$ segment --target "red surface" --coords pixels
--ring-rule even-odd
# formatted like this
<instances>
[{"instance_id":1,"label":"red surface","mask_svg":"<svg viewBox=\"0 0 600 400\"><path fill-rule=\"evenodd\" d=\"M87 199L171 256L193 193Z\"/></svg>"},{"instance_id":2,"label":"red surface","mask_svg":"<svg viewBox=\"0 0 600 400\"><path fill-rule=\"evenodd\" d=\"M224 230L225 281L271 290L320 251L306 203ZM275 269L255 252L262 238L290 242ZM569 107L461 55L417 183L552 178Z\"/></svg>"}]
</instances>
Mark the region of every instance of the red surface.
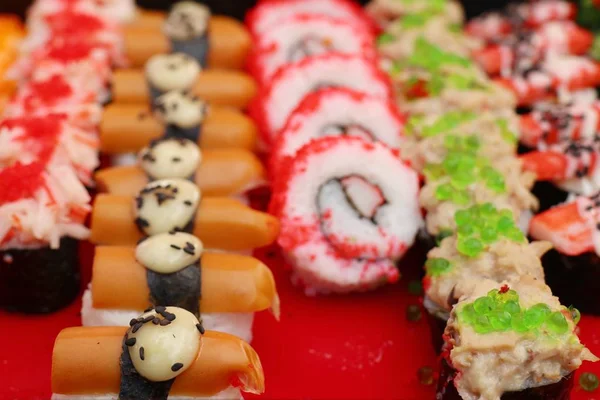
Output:
<instances>
[{"instance_id":1,"label":"red surface","mask_svg":"<svg viewBox=\"0 0 600 400\"><path fill-rule=\"evenodd\" d=\"M436 359L432 351L426 321L408 322L405 317L406 305L418 303L418 297L408 294L406 287L417 267L414 261L407 260L403 268L404 278L397 284L375 292L358 295L308 298L290 284L286 271L275 252L263 251L260 255L274 270L282 302L282 319L278 324L268 313L262 313L256 317L254 346L260 354L265 371L267 392L262 399L383 399L424 400L433 399L434 387L421 385L416 376L420 366L436 366ZM51 354L54 338L62 328L80 324L79 301L59 313L47 316L24 316L0 313L0 334L5 343L0 359L0 400L48 400L50 395ZM596 354L600 354L600 319L584 316L580 325L582 339ZM590 393L575 389L572 400L600 400L600 389ZM592 371L600 375L600 366L587 363L579 371ZM89 268L91 251L87 250L85 263Z\"/></svg>"}]
</instances>

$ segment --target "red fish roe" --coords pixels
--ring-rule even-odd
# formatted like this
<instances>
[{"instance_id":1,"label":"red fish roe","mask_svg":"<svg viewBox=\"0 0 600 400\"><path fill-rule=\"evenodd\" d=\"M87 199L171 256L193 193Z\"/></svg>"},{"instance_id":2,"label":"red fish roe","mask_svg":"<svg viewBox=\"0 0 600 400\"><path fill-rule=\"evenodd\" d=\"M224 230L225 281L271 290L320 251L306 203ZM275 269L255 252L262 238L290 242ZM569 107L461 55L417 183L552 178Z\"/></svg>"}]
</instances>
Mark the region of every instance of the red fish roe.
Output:
<instances>
[{"instance_id":1,"label":"red fish roe","mask_svg":"<svg viewBox=\"0 0 600 400\"><path fill-rule=\"evenodd\" d=\"M47 51L47 56L52 59L62 61L67 63L79 61L88 58L95 47L90 44L80 40L60 40L62 41L57 41L51 44Z\"/></svg>"},{"instance_id":2,"label":"red fish roe","mask_svg":"<svg viewBox=\"0 0 600 400\"><path fill-rule=\"evenodd\" d=\"M27 117L8 119L3 121L0 125L0 129L20 129L21 133L16 140L27 143L27 150L36 153L38 161L45 165L50 160L58 143L59 137L62 127L64 115L50 115L42 118L36 117L27 118Z\"/></svg>"},{"instance_id":3,"label":"red fish roe","mask_svg":"<svg viewBox=\"0 0 600 400\"><path fill-rule=\"evenodd\" d=\"M30 92L28 96L23 99L24 106L27 111L33 111L38 105L43 104L52 105L62 98L66 98L72 95L73 92L70 85L59 75L55 75L44 81L33 82L28 85Z\"/></svg>"},{"instance_id":4,"label":"red fish roe","mask_svg":"<svg viewBox=\"0 0 600 400\"><path fill-rule=\"evenodd\" d=\"M105 25L101 19L93 15L75 12L71 10L65 10L65 11L46 17L46 20L51 29L54 36L67 36L83 38L87 35L93 34L104 29Z\"/></svg>"},{"instance_id":5,"label":"red fish roe","mask_svg":"<svg viewBox=\"0 0 600 400\"><path fill-rule=\"evenodd\" d=\"M46 164L39 162L35 162L27 165L17 163L12 166L0 170L0 206L12 202L22 199L33 197L35 193L43 184L43 178L42 173Z\"/></svg>"}]
</instances>

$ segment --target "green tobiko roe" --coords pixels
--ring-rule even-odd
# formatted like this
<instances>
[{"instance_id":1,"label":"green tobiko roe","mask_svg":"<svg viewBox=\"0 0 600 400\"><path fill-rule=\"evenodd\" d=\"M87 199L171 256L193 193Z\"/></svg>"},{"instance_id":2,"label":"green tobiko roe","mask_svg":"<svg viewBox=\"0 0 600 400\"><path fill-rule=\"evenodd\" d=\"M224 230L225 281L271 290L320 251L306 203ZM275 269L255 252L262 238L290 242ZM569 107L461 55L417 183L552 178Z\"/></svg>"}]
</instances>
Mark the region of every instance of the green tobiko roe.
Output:
<instances>
[{"instance_id":1,"label":"green tobiko roe","mask_svg":"<svg viewBox=\"0 0 600 400\"><path fill-rule=\"evenodd\" d=\"M453 53L443 51L441 48L431 43L422 36L416 40L414 47L413 52L407 61L407 65L413 67L417 67L425 69L431 72L439 71L440 68L445 65L454 65L467 68L472 66L471 60Z\"/></svg>"},{"instance_id":2,"label":"green tobiko roe","mask_svg":"<svg viewBox=\"0 0 600 400\"><path fill-rule=\"evenodd\" d=\"M402 29L410 29L422 27L427 23L427 21L434 15L426 13L416 13L414 14L406 14L400 18L399 24Z\"/></svg>"},{"instance_id":3,"label":"green tobiko roe","mask_svg":"<svg viewBox=\"0 0 600 400\"><path fill-rule=\"evenodd\" d=\"M496 120L496 124L499 128L501 132L501 135L504 140L509 143L514 144L518 141L518 137L517 134L510 130L508 120L503 118L501 118Z\"/></svg>"},{"instance_id":4,"label":"green tobiko roe","mask_svg":"<svg viewBox=\"0 0 600 400\"><path fill-rule=\"evenodd\" d=\"M477 257L490 245L503 238L520 243L526 243L526 237L516 225L511 210L497 210L493 204L489 203L484 203L462 210L457 211L453 217L457 227L457 249L460 254L469 257Z\"/></svg>"},{"instance_id":5,"label":"green tobiko roe","mask_svg":"<svg viewBox=\"0 0 600 400\"><path fill-rule=\"evenodd\" d=\"M384 33L377 37L377 45L380 46L385 45L391 43L395 41L395 36L389 33Z\"/></svg>"},{"instance_id":6,"label":"green tobiko roe","mask_svg":"<svg viewBox=\"0 0 600 400\"><path fill-rule=\"evenodd\" d=\"M492 290L485 296L478 298L472 303L461 306L457 312L459 322L472 327L476 333L483 334L495 332L505 332L512 331L520 333L532 332L537 333L542 332L552 336L564 335L570 331L567 320L561 311L553 311L545 304L539 303L527 309L523 309L519 303L519 297L516 291L509 289L507 285L499 290Z\"/></svg>"},{"instance_id":7,"label":"green tobiko roe","mask_svg":"<svg viewBox=\"0 0 600 400\"><path fill-rule=\"evenodd\" d=\"M451 262L444 258L431 258L426 261L425 266L426 271L428 276L437 276L441 275L450 271L452 267Z\"/></svg>"},{"instance_id":8,"label":"green tobiko roe","mask_svg":"<svg viewBox=\"0 0 600 400\"><path fill-rule=\"evenodd\" d=\"M420 116L411 116L408 121L409 130L420 130L420 136L425 137L432 137L441 134L447 134L457 129L461 125L474 119L478 116L475 113L462 111L452 111L442 115L429 125L423 126L423 123L426 117Z\"/></svg>"}]
</instances>

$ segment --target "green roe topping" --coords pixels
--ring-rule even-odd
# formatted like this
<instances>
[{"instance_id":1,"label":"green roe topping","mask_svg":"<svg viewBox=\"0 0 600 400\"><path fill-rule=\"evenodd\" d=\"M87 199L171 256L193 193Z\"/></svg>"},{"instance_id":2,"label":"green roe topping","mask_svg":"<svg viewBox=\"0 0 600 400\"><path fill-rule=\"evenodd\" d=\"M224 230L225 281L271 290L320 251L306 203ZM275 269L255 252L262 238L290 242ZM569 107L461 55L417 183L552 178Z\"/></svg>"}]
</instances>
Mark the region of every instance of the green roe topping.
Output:
<instances>
[{"instance_id":1,"label":"green roe topping","mask_svg":"<svg viewBox=\"0 0 600 400\"><path fill-rule=\"evenodd\" d=\"M447 259L441 258L431 258L426 261L425 266L428 276L438 276L450 271L451 267L451 263Z\"/></svg>"},{"instance_id":2,"label":"green roe topping","mask_svg":"<svg viewBox=\"0 0 600 400\"><path fill-rule=\"evenodd\" d=\"M524 235L514 222L511 210L505 210L499 211L490 203L485 203L462 210L456 212L454 218L457 228L457 250L463 255L470 257L477 257L490 245L502 238L506 238L512 241L525 243L526 239Z\"/></svg>"},{"instance_id":3,"label":"green roe topping","mask_svg":"<svg viewBox=\"0 0 600 400\"><path fill-rule=\"evenodd\" d=\"M500 332L513 331L521 333L530 332L544 332L552 336L565 334L569 332L569 325L563 313L559 311L552 312L546 304L540 303L533 306L528 309L522 309L519 303L519 295L514 291L505 287L500 290L492 290L485 296L478 298L472 303L464 305L457 311L459 322L472 326L475 332L482 334L493 332Z\"/></svg>"},{"instance_id":4,"label":"green roe topping","mask_svg":"<svg viewBox=\"0 0 600 400\"><path fill-rule=\"evenodd\" d=\"M499 119L495 121L500 130L502 138L507 142L513 144L517 142L518 138L516 134L510 130L508 124L508 120L506 119Z\"/></svg>"},{"instance_id":5,"label":"green roe topping","mask_svg":"<svg viewBox=\"0 0 600 400\"><path fill-rule=\"evenodd\" d=\"M379 46L387 44L394 42L395 38L394 35L387 33L382 33L377 39L377 45Z\"/></svg>"},{"instance_id":6,"label":"green roe topping","mask_svg":"<svg viewBox=\"0 0 600 400\"><path fill-rule=\"evenodd\" d=\"M430 125L422 127L422 137L428 137L435 136L442 133L447 133L459 127L459 126L476 118L476 114L471 112L455 111L443 114ZM422 119L417 122L422 122Z\"/></svg>"},{"instance_id":7,"label":"green roe topping","mask_svg":"<svg viewBox=\"0 0 600 400\"><path fill-rule=\"evenodd\" d=\"M431 14L422 13L418 14L407 14L403 16L400 20L399 24L402 29L411 29L416 28L423 27L431 17Z\"/></svg>"},{"instance_id":8,"label":"green roe topping","mask_svg":"<svg viewBox=\"0 0 600 400\"><path fill-rule=\"evenodd\" d=\"M439 70L444 65L455 65L465 67L470 67L472 64L470 60L453 53L443 51L440 47L434 45L421 36L416 40L412 55L408 58L407 62L409 66L418 67L434 72Z\"/></svg>"}]
</instances>

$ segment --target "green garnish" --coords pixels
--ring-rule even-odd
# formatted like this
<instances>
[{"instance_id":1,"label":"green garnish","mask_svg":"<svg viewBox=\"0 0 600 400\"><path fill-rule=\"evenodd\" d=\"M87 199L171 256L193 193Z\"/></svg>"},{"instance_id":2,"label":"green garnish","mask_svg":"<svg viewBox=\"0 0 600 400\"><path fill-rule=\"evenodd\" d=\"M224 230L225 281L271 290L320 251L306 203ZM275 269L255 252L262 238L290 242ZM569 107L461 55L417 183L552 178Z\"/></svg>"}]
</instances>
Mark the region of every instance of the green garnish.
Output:
<instances>
[{"instance_id":1,"label":"green garnish","mask_svg":"<svg viewBox=\"0 0 600 400\"><path fill-rule=\"evenodd\" d=\"M436 246L439 246L444 239L453 235L453 231L448 229L443 229L445 230L441 230L435 238Z\"/></svg>"},{"instance_id":2,"label":"green garnish","mask_svg":"<svg viewBox=\"0 0 600 400\"><path fill-rule=\"evenodd\" d=\"M416 40L412 55L408 58L407 62L409 66L418 67L431 71L437 71L444 65L455 65L463 67L471 67L472 63L469 59L453 53L443 51L440 47L434 45L421 36Z\"/></svg>"},{"instance_id":3,"label":"green garnish","mask_svg":"<svg viewBox=\"0 0 600 400\"><path fill-rule=\"evenodd\" d=\"M458 33L462 32L462 25L458 23L450 23L452 24L448 24L448 30L453 33Z\"/></svg>"},{"instance_id":4,"label":"green garnish","mask_svg":"<svg viewBox=\"0 0 600 400\"><path fill-rule=\"evenodd\" d=\"M377 39L377 45L379 46L387 44L394 42L395 38L395 36L391 34L387 33L382 33Z\"/></svg>"},{"instance_id":5,"label":"green garnish","mask_svg":"<svg viewBox=\"0 0 600 400\"><path fill-rule=\"evenodd\" d=\"M579 322L581 318L581 315L578 309L572 306L569 306L568 309L570 311L572 318L573 322L577 325Z\"/></svg>"},{"instance_id":6,"label":"green garnish","mask_svg":"<svg viewBox=\"0 0 600 400\"><path fill-rule=\"evenodd\" d=\"M463 124L476 118L476 114L471 112L461 111L454 111L443 114L434 122L430 125L422 127L421 137L428 137L435 136L441 133L448 133ZM421 118L412 124L418 126L424 119L424 117L418 117ZM412 116L408 123L411 124Z\"/></svg>"},{"instance_id":7,"label":"green garnish","mask_svg":"<svg viewBox=\"0 0 600 400\"><path fill-rule=\"evenodd\" d=\"M598 376L593 373L587 372L581 374L579 378L579 384L582 389L588 392L592 392L594 391L599 387L600 383L598 377Z\"/></svg>"},{"instance_id":8,"label":"green garnish","mask_svg":"<svg viewBox=\"0 0 600 400\"><path fill-rule=\"evenodd\" d=\"M524 309L520 306L518 293L505 286L499 290L492 290L485 296L478 298L474 302L461 306L457 312L459 321L473 327L476 332L482 334L494 332L500 332L513 331L521 333L530 332L544 332L550 335L562 335L569 332L569 324L561 311L552 312L548 305L541 303L536 304L528 309Z\"/></svg>"},{"instance_id":9,"label":"green garnish","mask_svg":"<svg viewBox=\"0 0 600 400\"><path fill-rule=\"evenodd\" d=\"M426 271L428 276L438 276L443 274L449 272L452 266L450 262L444 258L431 258L426 261L425 266Z\"/></svg>"},{"instance_id":10,"label":"green garnish","mask_svg":"<svg viewBox=\"0 0 600 400\"><path fill-rule=\"evenodd\" d=\"M509 143L513 144L517 142L518 138L516 134L517 133L512 132L509 127L508 125L509 123L507 119L501 118L503 119L498 119L497 118L496 123L499 128L500 129L502 138Z\"/></svg>"},{"instance_id":11,"label":"green garnish","mask_svg":"<svg viewBox=\"0 0 600 400\"><path fill-rule=\"evenodd\" d=\"M400 18L399 24L402 29L411 29L416 28L423 27L431 17L431 14L421 13L416 13L414 14L407 14Z\"/></svg>"}]
</instances>

